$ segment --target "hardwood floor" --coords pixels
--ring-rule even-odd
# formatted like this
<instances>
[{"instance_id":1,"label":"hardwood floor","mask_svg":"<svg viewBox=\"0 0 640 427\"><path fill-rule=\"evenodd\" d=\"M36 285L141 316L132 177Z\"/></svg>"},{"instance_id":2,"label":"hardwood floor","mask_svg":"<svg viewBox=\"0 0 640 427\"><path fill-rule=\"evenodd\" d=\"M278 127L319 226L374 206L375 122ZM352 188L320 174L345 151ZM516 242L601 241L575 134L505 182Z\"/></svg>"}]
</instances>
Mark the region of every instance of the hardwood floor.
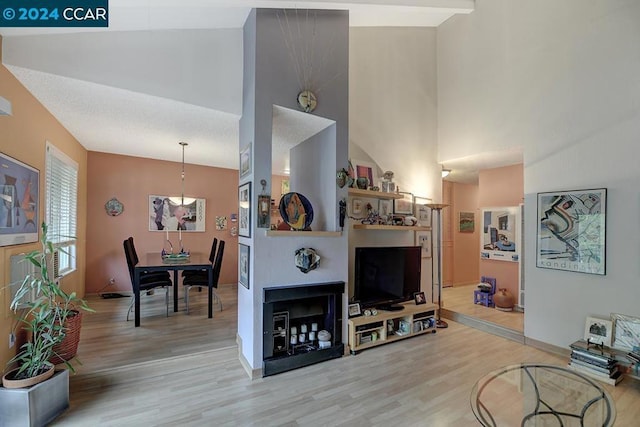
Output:
<instances>
[{"instance_id":1,"label":"hardwood floor","mask_svg":"<svg viewBox=\"0 0 640 427\"><path fill-rule=\"evenodd\" d=\"M524 313L516 311L508 312L501 311L491 307L473 303L473 291L478 287L474 283L473 285L459 286L443 288L442 299L444 308L452 312L456 312L468 316L498 325L523 333L524 327Z\"/></svg>"},{"instance_id":2,"label":"hardwood floor","mask_svg":"<svg viewBox=\"0 0 640 427\"><path fill-rule=\"evenodd\" d=\"M478 426L469 403L471 389L476 381L488 372L507 365L524 362L537 362L565 365L565 358L451 322L449 328L363 351L358 356L348 356L266 378L251 381L239 363L235 344L229 345L235 335L236 306L232 300L235 286L223 286L221 294L225 307L222 315L216 310L214 319L206 319L206 294L196 296L202 300L201 314L172 313L168 320L164 316L164 298L156 294L145 308L140 329L133 328L133 322L124 322L127 301L106 300L97 315L88 316L83 326L80 354L86 364L70 379L71 407L52 424L58 426L137 426L141 425L220 426L326 426ZM626 379L616 387L606 386L616 401L619 426L631 426L640 416L640 383Z\"/></svg>"}]
</instances>

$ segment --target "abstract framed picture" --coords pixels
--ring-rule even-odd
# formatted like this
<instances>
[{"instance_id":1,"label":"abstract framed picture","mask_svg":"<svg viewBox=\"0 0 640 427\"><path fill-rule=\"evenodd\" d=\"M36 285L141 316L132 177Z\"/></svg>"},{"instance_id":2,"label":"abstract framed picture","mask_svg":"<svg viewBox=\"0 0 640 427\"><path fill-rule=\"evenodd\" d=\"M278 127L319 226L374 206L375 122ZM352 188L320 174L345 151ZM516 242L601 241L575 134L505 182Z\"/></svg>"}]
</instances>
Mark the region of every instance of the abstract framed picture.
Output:
<instances>
[{"instance_id":1,"label":"abstract framed picture","mask_svg":"<svg viewBox=\"0 0 640 427\"><path fill-rule=\"evenodd\" d=\"M606 275L606 188L596 189L538 193L537 198L537 239L536 262L537 267L601 275Z\"/></svg>"},{"instance_id":2,"label":"abstract framed picture","mask_svg":"<svg viewBox=\"0 0 640 427\"><path fill-rule=\"evenodd\" d=\"M252 145L250 141L240 152L240 165L239 169L240 177L243 177L251 172L252 154Z\"/></svg>"},{"instance_id":3,"label":"abstract framed picture","mask_svg":"<svg viewBox=\"0 0 640 427\"><path fill-rule=\"evenodd\" d=\"M39 171L34 168L0 152L0 246L4 246L35 242L38 241L39 221Z\"/></svg>"},{"instance_id":4,"label":"abstract framed picture","mask_svg":"<svg viewBox=\"0 0 640 427\"><path fill-rule=\"evenodd\" d=\"M174 231L197 232L205 232L205 219L206 199L197 198L192 202L183 204L174 197L170 197L165 195L149 195L149 209L148 213L149 219L149 231L173 232Z\"/></svg>"},{"instance_id":5,"label":"abstract framed picture","mask_svg":"<svg viewBox=\"0 0 640 427\"><path fill-rule=\"evenodd\" d=\"M480 254L482 259L496 260L514 262L519 262L520 244L520 210L518 206L508 207L486 208L482 210L482 235L480 239Z\"/></svg>"},{"instance_id":6,"label":"abstract framed picture","mask_svg":"<svg viewBox=\"0 0 640 427\"><path fill-rule=\"evenodd\" d=\"M251 288L250 287L250 247L243 244L239 244L238 270L238 279L239 283L247 289Z\"/></svg>"},{"instance_id":7,"label":"abstract framed picture","mask_svg":"<svg viewBox=\"0 0 640 427\"><path fill-rule=\"evenodd\" d=\"M249 182L239 186L239 225L238 230L239 236L246 237L251 237L251 182Z\"/></svg>"}]
</instances>

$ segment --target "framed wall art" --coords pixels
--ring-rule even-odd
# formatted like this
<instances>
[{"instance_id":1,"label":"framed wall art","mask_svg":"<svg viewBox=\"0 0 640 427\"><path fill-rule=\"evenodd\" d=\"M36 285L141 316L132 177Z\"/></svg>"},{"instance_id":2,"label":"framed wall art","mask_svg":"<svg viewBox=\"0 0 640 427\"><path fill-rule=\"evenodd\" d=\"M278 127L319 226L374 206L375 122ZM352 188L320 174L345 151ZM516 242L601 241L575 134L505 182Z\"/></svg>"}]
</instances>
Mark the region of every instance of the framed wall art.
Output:
<instances>
[{"instance_id":1,"label":"framed wall art","mask_svg":"<svg viewBox=\"0 0 640 427\"><path fill-rule=\"evenodd\" d=\"M473 233L475 230L475 212L463 212L459 212L459 217L458 226L459 232L469 233Z\"/></svg>"},{"instance_id":2,"label":"framed wall art","mask_svg":"<svg viewBox=\"0 0 640 427\"><path fill-rule=\"evenodd\" d=\"M368 178L368 186L376 186L378 180L377 173L377 169L374 163L358 160L352 160L351 162L353 167L354 175L353 177L355 181L358 178L364 177Z\"/></svg>"},{"instance_id":3,"label":"framed wall art","mask_svg":"<svg viewBox=\"0 0 640 427\"><path fill-rule=\"evenodd\" d=\"M422 247L421 256L423 258L432 258L432 236L431 231L415 231L415 245Z\"/></svg>"},{"instance_id":4,"label":"framed wall art","mask_svg":"<svg viewBox=\"0 0 640 427\"><path fill-rule=\"evenodd\" d=\"M246 245L240 243L239 246L238 269L238 279L239 283L247 289L250 289L250 247Z\"/></svg>"},{"instance_id":5,"label":"framed wall art","mask_svg":"<svg viewBox=\"0 0 640 427\"><path fill-rule=\"evenodd\" d=\"M593 317L587 317L585 324L584 340L590 342L588 343L603 345L609 347L611 346L612 338L612 321Z\"/></svg>"},{"instance_id":6,"label":"framed wall art","mask_svg":"<svg viewBox=\"0 0 640 427\"><path fill-rule=\"evenodd\" d=\"M239 186L239 223L238 230L239 236L246 237L251 237L251 182L249 182Z\"/></svg>"},{"instance_id":7,"label":"framed wall art","mask_svg":"<svg viewBox=\"0 0 640 427\"><path fill-rule=\"evenodd\" d=\"M403 199L393 199L393 214L409 215L413 215L413 194L406 192L400 192L397 194L403 195Z\"/></svg>"},{"instance_id":8,"label":"framed wall art","mask_svg":"<svg viewBox=\"0 0 640 427\"><path fill-rule=\"evenodd\" d=\"M515 262L519 262L520 244L520 209L517 207L510 207L486 208L482 210L482 236L480 240L480 249L481 259L488 259Z\"/></svg>"},{"instance_id":9,"label":"framed wall art","mask_svg":"<svg viewBox=\"0 0 640 427\"><path fill-rule=\"evenodd\" d=\"M613 323L613 332L612 347L627 351L640 351L640 318L621 314L611 313L611 319Z\"/></svg>"},{"instance_id":10,"label":"framed wall art","mask_svg":"<svg viewBox=\"0 0 640 427\"><path fill-rule=\"evenodd\" d=\"M174 231L197 232L205 232L205 215L206 199L197 198L191 203L183 205L172 200L169 196L157 195L149 195L149 231L160 231L165 232Z\"/></svg>"},{"instance_id":11,"label":"framed wall art","mask_svg":"<svg viewBox=\"0 0 640 427\"><path fill-rule=\"evenodd\" d=\"M241 177L243 177L251 172L252 156L252 143L250 142L240 151L239 172Z\"/></svg>"},{"instance_id":12,"label":"framed wall art","mask_svg":"<svg viewBox=\"0 0 640 427\"><path fill-rule=\"evenodd\" d=\"M536 267L602 275L606 274L605 266L606 208L606 188L596 189L556 192L538 193L537 208L537 240Z\"/></svg>"},{"instance_id":13,"label":"framed wall art","mask_svg":"<svg viewBox=\"0 0 640 427\"><path fill-rule=\"evenodd\" d=\"M418 221L417 225L421 226L430 227L432 224L431 216L432 216L431 208L428 207L427 204L431 203L433 199L415 196L413 201L415 210L414 214Z\"/></svg>"},{"instance_id":14,"label":"framed wall art","mask_svg":"<svg viewBox=\"0 0 640 427\"><path fill-rule=\"evenodd\" d=\"M38 241L39 221L39 171L34 168L0 152L0 246L4 246L34 242Z\"/></svg>"}]
</instances>

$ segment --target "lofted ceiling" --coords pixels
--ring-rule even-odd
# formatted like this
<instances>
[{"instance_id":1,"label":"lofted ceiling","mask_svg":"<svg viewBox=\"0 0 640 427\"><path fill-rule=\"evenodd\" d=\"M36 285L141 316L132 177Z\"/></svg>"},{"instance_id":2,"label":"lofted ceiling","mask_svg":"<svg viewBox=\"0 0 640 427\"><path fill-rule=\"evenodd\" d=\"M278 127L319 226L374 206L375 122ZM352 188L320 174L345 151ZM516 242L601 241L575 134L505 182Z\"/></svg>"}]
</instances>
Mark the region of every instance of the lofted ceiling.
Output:
<instances>
[{"instance_id":1,"label":"lofted ceiling","mask_svg":"<svg viewBox=\"0 0 640 427\"><path fill-rule=\"evenodd\" d=\"M62 124L88 150L179 162L181 155L180 140L189 142L184 158L187 163L238 169L238 129L242 106L242 28L251 8L349 9L351 26L437 26L453 15L471 13L475 0L353 0L349 1L239 0L109 0L109 29L24 28L0 28L3 39L2 62L17 78ZM274 160L274 174L286 168L286 147L295 145L310 132L328 126L323 120L309 114L296 114L280 109L274 109L274 145L279 158Z\"/></svg>"}]
</instances>

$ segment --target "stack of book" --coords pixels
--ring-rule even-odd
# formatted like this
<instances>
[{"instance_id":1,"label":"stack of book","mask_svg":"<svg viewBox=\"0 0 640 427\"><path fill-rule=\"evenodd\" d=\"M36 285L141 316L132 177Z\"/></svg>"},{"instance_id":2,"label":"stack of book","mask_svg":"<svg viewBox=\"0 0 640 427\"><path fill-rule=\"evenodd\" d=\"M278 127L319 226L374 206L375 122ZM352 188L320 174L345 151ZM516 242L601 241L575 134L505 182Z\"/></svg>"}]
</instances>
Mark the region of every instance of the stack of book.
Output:
<instances>
[{"instance_id":1,"label":"stack of book","mask_svg":"<svg viewBox=\"0 0 640 427\"><path fill-rule=\"evenodd\" d=\"M609 384L614 385L621 381L623 377L622 373L618 368L618 364L615 357L615 354L602 347L590 344L583 340L575 342L570 346L572 350L571 354L571 358L568 365L569 368L585 375Z\"/></svg>"}]
</instances>

